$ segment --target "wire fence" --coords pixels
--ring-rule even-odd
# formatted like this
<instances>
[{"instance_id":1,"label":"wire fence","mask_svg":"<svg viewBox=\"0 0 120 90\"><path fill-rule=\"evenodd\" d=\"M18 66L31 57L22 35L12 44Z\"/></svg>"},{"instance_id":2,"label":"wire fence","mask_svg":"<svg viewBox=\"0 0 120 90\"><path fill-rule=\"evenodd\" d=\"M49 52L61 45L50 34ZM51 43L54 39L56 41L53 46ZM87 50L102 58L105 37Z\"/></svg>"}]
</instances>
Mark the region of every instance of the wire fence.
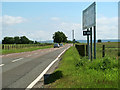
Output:
<instances>
[{"instance_id":1,"label":"wire fence","mask_svg":"<svg viewBox=\"0 0 120 90\"><path fill-rule=\"evenodd\" d=\"M119 59L118 58L118 54L120 57L120 52L117 51L119 51L118 42L106 42L104 43L97 43L96 46L96 58L102 58L106 56L113 58ZM85 56L88 56L87 51L87 44L76 44L79 46L80 45L79 49L80 48L84 48L82 49L80 50L82 51L77 50L80 52L84 53ZM93 48L93 52L92 55L94 59L94 47ZM83 45L84 47L85 48L82 47ZM94 46L94 44L92 45Z\"/></svg>"},{"instance_id":2,"label":"wire fence","mask_svg":"<svg viewBox=\"0 0 120 90\"><path fill-rule=\"evenodd\" d=\"M99 43L98 42L96 51L97 53L97 57L99 58L107 56L109 57L118 58L118 49L119 51L118 43L117 42L111 43L112 42L109 42L105 43ZM103 56L103 54L104 54L104 55Z\"/></svg>"}]
</instances>

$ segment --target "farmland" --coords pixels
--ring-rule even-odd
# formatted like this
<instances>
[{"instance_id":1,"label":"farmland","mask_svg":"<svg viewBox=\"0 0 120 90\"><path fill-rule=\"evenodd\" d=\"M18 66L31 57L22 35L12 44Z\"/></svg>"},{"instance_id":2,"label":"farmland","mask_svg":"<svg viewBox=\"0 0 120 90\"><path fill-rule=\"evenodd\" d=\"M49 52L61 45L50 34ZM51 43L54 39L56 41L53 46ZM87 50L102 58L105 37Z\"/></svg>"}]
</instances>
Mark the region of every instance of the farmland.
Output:
<instances>
[{"instance_id":1,"label":"farmland","mask_svg":"<svg viewBox=\"0 0 120 90\"><path fill-rule=\"evenodd\" d=\"M97 43L97 57L96 61L94 58L92 62L86 57L81 57L77 51L75 47L71 47L62 57L62 59L58 68L52 73L48 79L48 81L53 81L43 87L58 88L118 88L118 43L114 42L114 43L109 42L105 43ZM102 45L104 44L106 46L105 51L105 56L103 59L102 54Z\"/></svg>"}]
</instances>

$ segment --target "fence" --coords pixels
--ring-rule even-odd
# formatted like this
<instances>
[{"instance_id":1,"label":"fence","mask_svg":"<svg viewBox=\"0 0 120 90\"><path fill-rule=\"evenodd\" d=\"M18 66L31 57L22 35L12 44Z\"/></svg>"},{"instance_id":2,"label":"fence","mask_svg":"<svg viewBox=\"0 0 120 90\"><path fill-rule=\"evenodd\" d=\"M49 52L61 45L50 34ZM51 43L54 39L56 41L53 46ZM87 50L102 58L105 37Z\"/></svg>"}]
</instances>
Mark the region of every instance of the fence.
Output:
<instances>
[{"instance_id":1,"label":"fence","mask_svg":"<svg viewBox=\"0 0 120 90\"><path fill-rule=\"evenodd\" d=\"M52 43L45 43L43 44L1 44L1 46L0 46L2 50L6 50L15 49L19 49L23 48L34 47L45 46L52 45Z\"/></svg>"},{"instance_id":2,"label":"fence","mask_svg":"<svg viewBox=\"0 0 120 90\"><path fill-rule=\"evenodd\" d=\"M110 44L111 45L101 44L103 45L98 45L97 48L96 53L97 51L97 57L99 58L107 56L112 57L113 57L117 58L118 56L118 48L119 50L118 45L114 45Z\"/></svg>"},{"instance_id":3,"label":"fence","mask_svg":"<svg viewBox=\"0 0 120 90\"><path fill-rule=\"evenodd\" d=\"M117 58L118 57L118 54L120 56L119 54L120 54L120 52L118 53L118 50L119 48L118 48L118 43L116 42L113 43L113 42L106 42L106 43L97 43L97 45L96 45L96 56L97 58L101 58L106 56L109 56L109 57L114 57L114 58ZM88 56L88 53L87 53L87 45L85 44L84 45L86 45L83 47L84 49L83 50L84 50L86 56ZM94 56L94 52L93 53L92 55ZM80 45L81 46L81 45ZM94 51L94 50L93 50Z\"/></svg>"}]
</instances>

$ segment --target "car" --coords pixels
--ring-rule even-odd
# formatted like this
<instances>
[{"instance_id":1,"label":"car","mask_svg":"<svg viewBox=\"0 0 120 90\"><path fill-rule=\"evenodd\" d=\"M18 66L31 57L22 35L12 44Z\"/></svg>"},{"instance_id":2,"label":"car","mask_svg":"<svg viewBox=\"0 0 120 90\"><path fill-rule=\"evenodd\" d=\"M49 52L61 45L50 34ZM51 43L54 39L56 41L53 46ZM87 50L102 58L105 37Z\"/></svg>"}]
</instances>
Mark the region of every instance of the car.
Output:
<instances>
[{"instance_id":1,"label":"car","mask_svg":"<svg viewBox=\"0 0 120 90\"><path fill-rule=\"evenodd\" d=\"M59 44L61 48L63 45L62 43Z\"/></svg>"},{"instance_id":2,"label":"car","mask_svg":"<svg viewBox=\"0 0 120 90\"><path fill-rule=\"evenodd\" d=\"M60 47L58 43L55 43L54 46L55 49L56 47L59 48Z\"/></svg>"}]
</instances>

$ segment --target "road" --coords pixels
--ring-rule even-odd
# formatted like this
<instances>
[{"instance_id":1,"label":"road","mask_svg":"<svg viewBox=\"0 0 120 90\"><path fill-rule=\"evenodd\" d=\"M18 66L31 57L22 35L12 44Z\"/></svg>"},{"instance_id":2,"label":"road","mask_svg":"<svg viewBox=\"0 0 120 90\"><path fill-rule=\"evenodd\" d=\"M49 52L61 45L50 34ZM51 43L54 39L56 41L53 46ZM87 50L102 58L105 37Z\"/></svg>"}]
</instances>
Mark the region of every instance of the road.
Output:
<instances>
[{"instance_id":1,"label":"road","mask_svg":"<svg viewBox=\"0 0 120 90\"><path fill-rule=\"evenodd\" d=\"M30 52L18 53L14 54L10 54L2 56L2 64L0 64L0 67L2 67L2 88L26 88L33 80L37 78L37 76L39 76L46 67L54 60L55 60L60 53L70 46L69 44L68 44L64 46L59 48L55 48L43 49Z\"/></svg>"}]
</instances>

